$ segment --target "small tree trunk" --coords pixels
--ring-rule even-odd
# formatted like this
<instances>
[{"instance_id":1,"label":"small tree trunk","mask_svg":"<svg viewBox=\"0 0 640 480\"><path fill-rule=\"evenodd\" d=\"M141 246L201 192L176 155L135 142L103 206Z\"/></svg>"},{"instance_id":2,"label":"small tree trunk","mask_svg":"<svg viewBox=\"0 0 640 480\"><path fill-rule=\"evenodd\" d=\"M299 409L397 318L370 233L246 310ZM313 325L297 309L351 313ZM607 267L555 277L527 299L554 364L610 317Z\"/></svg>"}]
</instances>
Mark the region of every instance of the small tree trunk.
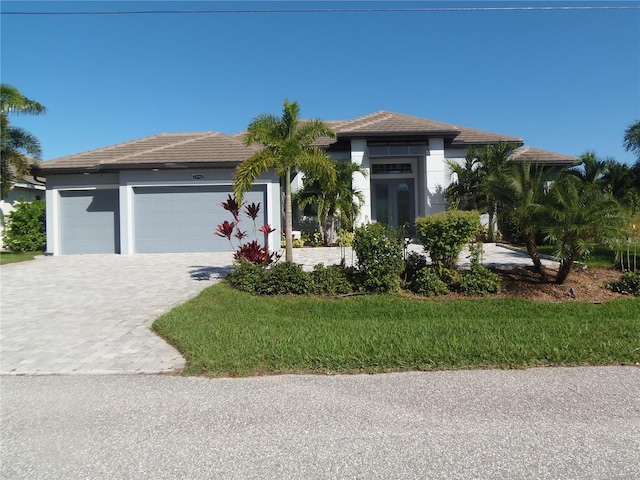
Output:
<instances>
[{"instance_id":1,"label":"small tree trunk","mask_svg":"<svg viewBox=\"0 0 640 480\"><path fill-rule=\"evenodd\" d=\"M488 219L488 242L493 244L494 240L494 219L495 213L493 207L491 207L488 213L489 218Z\"/></svg>"},{"instance_id":2,"label":"small tree trunk","mask_svg":"<svg viewBox=\"0 0 640 480\"><path fill-rule=\"evenodd\" d=\"M575 258L577 258L578 252L575 250L573 250L568 258L561 259L560 266L555 281L556 284L563 284L566 279L572 270Z\"/></svg>"},{"instance_id":3,"label":"small tree trunk","mask_svg":"<svg viewBox=\"0 0 640 480\"><path fill-rule=\"evenodd\" d=\"M329 235L328 246L331 246L333 243L334 239L335 219L335 218L332 214L331 219L330 230Z\"/></svg>"},{"instance_id":4,"label":"small tree trunk","mask_svg":"<svg viewBox=\"0 0 640 480\"><path fill-rule=\"evenodd\" d=\"M545 268L541 261L537 247L535 239L535 232L530 232L525 235L525 244L529 255L534 265L535 271L540 274L542 283L548 283L548 276Z\"/></svg>"},{"instance_id":5,"label":"small tree trunk","mask_svg":"<svg viewBox=\"0 0 640 480\"><path fill-rule=\"evenodd\" d=\"M291 174L290 169L287 169L285 179L285 226L284 230L285 240L285 262L293 262L293 251L292 228L292 212L291 189Z\"/></svg>"}]
</instances>

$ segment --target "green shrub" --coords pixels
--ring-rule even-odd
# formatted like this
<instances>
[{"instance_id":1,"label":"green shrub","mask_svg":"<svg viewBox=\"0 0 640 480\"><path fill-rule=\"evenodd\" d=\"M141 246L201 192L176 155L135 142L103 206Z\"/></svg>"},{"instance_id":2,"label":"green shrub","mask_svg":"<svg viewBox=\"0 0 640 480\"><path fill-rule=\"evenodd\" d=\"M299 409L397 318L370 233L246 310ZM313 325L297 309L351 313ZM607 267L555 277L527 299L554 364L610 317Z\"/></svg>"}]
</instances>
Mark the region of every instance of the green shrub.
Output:
<instances>
[{"instance_id":1,"label":"green shrub","mask_svg":"<svg viewBox=\"0 0 640 480\"><path fill-rule=\"evenodd\" d=\"M405 281L410 283L414 278L418 271L428 266L426 256L416 252L411 252L406 256L405 263L405 267L403 277Z\"/></svg>"},{"instance_id":2,"label":"green shrub","mask_svg":"<svg viewBox=\"0 0 640 480\"><path fill-rule=\"evenodd\" d=\"M456 290L465 295L471 296L484 295L491 293L499 293L502 289L502 282L500 277L487 268L481 265L475 267L470 271L461 274L457 281Z\"/></svg>"},{"instance_id":3,"label":"green shrub","mask_svg":"<svg viewBox=\"0 0 640 480\"><path fill-rule=\"evenodd\" d=\"M9 250L18 252L39 251L44 251L46 244L45 203L43 200L35 200L31 202L25 202L22 197L15 205L15 209L4 218L5 226L3 242Z\"/></svg>"},{"instance_id":4,"label":"green shrub","mask_svg":"<svg viewBox=\"0 0 640 480\"><path fill-rule=\"evenodd\" d=\"M459 255L463 248L473 237L480 227L479 213L471 211L447 211L416 219L416 233L425 250L429 255L434 265L450 269L454 268Z\"/></svg>"},{"instance_id":5,"label":"green shrub","mask_svg":"<svg viewBox=\"0 0 640 480\"><path fill-rule=\"evenodd\" d=\"M394 229L382 223L364 224L356 228L353 247L357 257L359 288L367 292L382 293L398 290L400 285L400 275L404 268L403 250L404 244L404 238Z\"/></svg>"},{"instance_id":6,"label":"green shrub","mask_svg":"<svg viewBox=\"0 0 640 480\"><path fill-rule=\"evenodd\" d=\"M269 268L265 270L265 276L256 293L263 295L297 295L310 294L314 293L314 289L311 274L304 271L301 265L290 262L275 263Z\"/></svg>"},{"instance_id":7,"label":"green shrub","mask_svg":"<svg viewBox=\"0 0 640 480\"><path fill-rule=\"evenodd\" d=\"M411 290L419 295L430 296L444 295L449 293L449 287L431 267L423 267L417 271L410 284Z\"/></svg>"},{"instance_id":8,"label":"green shrub","mask_svg":"<svg viewBox=\"0 0 640 480\"><path fill-rule=\"evenodd\" d=\"M343 247L349 247L353 245L354 237L355 239L355 234L346 230L343 229L339 232L337 240L338 246Z\"/></svg>"},{"instance_id":9,"label":"green shrub","mask_svg":"<svg viewBox=\"0 0 640 480\"><path fill-rule=\"evenodd\" d=\"M266 270L263 266L255 264L247 260L241 260L235 263L230 273L227 275L226 279L230 286L238 290L253 294L256 294L263 289L262 285L266 279Z\"/></svg>"},{"instance_id":10,"label":"green shrub","mask_svg":"<svg viewBox=\"0 0 640 480\"><path fill-rule=\"evenodd\" d=\"M630 294L636 296L640 296L640 270L635 272L626 272L622 274L620 281L610 283L606 287L615 292L626 294Z\"/></svg>"},{"instance_id":11,"label":"green shrub","mask_svg":"<svg viewBox=\"0 0 640 480\"><path fill-rule=\"evenodd\" d=\"M351 292L353 289L348 277L347 271L341 266L336 265L324 266L323 264L319 264L314 267L313 271L311 274L316 294L327 294L332 295L345 294Z\"/></svg>"}]
</instances>

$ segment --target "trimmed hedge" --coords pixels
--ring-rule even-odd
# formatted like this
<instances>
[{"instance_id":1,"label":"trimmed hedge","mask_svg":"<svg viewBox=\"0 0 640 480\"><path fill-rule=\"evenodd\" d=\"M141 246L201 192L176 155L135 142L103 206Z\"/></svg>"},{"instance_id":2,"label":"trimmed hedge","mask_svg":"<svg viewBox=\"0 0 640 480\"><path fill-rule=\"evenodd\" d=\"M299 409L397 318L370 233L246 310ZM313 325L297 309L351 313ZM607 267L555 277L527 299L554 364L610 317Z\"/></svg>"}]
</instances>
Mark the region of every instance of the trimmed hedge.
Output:
<instances>
[{"instance_id":1,"label":"trimmed hedge","mask_svg":"<svg viewBox=\"0 0 640 480\"><path fill-rule=\"evenodd\" d=\"M460 211L452 210L416 219L416 233L425 250L429 255L434 265L440 268L453 269L461 252L466 244L472 239L481 226L478 212L472 211Z\"/></svg>"}]
</instances>

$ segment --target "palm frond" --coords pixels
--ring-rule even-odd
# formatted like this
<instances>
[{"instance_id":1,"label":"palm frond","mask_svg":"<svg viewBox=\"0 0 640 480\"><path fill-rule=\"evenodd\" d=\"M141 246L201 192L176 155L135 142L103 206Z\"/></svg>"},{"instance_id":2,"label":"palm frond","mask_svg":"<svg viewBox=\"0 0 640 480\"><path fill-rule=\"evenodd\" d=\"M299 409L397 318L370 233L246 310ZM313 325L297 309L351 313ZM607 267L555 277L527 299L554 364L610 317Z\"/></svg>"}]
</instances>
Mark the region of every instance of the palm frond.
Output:
<instances>
[{"instance_id":1,"label":"palm frond","mask_svg":"<svg viewBox=\"0 0 640 480\"><path fill-rule=\"evenodd\" d=\"M233 192L238 201L242 202L244 192L249 190L256 179L265 172L275 167L277 160L270 150L265 149L256 153L241 163L236 169L233 176Z\"/></svg>"},{"instance_id":2,"label":"palm frond","mask_svg":"<svg viewBox=\"0 0 640 480\"><path fill-rule=\"evenodd\" d=\"M26 97L16 88L10 85L4 84L0 84L0 112L2 115L13 114L24 114L37 115L46 113L46 107L37 102Z\"/></svg>"}]
</instances>

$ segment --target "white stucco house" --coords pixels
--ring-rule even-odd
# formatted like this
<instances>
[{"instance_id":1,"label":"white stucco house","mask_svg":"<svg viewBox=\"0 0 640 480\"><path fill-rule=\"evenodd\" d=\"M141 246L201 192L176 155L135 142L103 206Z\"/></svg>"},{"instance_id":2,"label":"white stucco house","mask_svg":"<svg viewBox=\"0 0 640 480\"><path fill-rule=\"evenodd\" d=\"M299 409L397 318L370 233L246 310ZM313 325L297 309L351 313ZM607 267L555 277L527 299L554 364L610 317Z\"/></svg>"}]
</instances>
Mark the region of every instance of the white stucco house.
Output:
<instances>
[{"instance_id":1,"label":"white stucco house","mask_svg":"<svg viewBox=\"0 0 640 480\"><path fill-rule=\"evenodd\" d=\"M229 251L228 240L213 235L216 226L231 216L219 206L231 192L233 169L257 148L244 146L242 133L231 135L214 132L161 134L52 160L41 164L36 171L47 178L47 252L54 254L93 253L117 253L126 254L158 252ZM521 138L474 129L386 111L380 111L350 120L327 122L338 135L335 139L320 139L317 143L335 159L354 162L364 168L368 175L355 174L353 186L365 195L360 221L380 221L396 226L408 222L412 225L415 218L444 210L445 203L442 192L452 180L445 159L462 160L469 146L496 143L500 141L524 145ZM277 232L259 239L273 250L280 249L281 221L281 192L279 180L274 173L267 173L258 179L245 197L246 202L260 203L262 207L257 224L269 223ZM558 166L574 165L577 158L523 146L514 152L513 157Z\"/></svg>"}]
</instances>

